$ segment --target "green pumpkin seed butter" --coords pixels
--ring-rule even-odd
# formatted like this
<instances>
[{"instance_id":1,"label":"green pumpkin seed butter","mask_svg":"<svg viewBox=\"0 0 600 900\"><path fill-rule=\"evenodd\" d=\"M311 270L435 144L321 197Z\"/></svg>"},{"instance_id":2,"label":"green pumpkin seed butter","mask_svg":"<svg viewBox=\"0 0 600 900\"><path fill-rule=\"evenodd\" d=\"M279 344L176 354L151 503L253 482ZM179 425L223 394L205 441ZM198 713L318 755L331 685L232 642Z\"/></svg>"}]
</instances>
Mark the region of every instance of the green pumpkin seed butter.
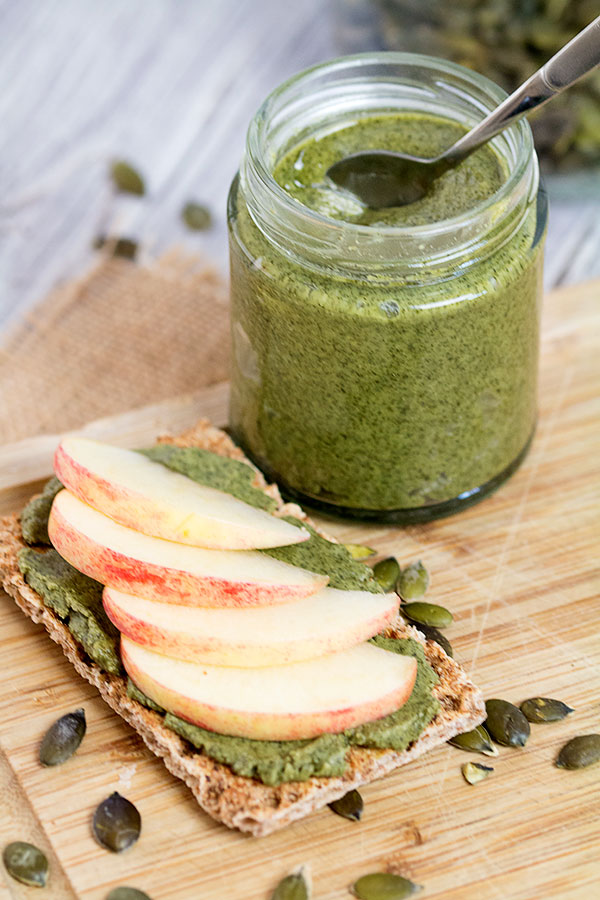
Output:
<instances>
[{"instance_id":1,"label":"green pumpkin seed butter","mask_svg":"<svg viewBox=\"0 0 600 900\"><path fill-rule=\"evenodd\" d=\"M249 135L248 153L230 195L231 275L233 361L230 424L238 440L261 467L298 499L350 514L429 517L501 480L525 451L535 424L543 217L536 208L537 169L527 131L513 136L513 158L506 148L484 147L436 181L429 196L406 207L370 211L349 194L327 182L326 170L334 161L359 150L388 149L432 157L453 143L466 129L461 123L429 111L353 112L320 125L313 120L297 140L280 138L285 90L299 103L291 82L261 113ZM336 78L351 68L352 58L330 65ZM270 109L278 127L268 132ZM454 76L461 69L440 62ZM317 69L305 76L309 90ZM521 181L512 169L523 166ZM426 75L436 70L430 59ZM469 73L468 84L480 77ZM263 153L262 169L255 161Z\"/></svg>"}]
</instances>

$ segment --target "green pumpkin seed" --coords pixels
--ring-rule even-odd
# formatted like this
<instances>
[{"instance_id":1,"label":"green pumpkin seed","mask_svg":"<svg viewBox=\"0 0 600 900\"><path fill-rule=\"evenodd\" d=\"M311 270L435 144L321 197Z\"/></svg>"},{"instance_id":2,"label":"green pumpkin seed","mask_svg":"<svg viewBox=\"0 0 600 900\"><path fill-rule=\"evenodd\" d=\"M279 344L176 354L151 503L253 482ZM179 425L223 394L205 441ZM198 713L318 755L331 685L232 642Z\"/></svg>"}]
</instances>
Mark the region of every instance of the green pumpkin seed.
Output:
<instances>
[{"instance_id":1,"label":"green pumpkin seed","mask_svg":"<svg viewBox=\"0 0 600 900\"><path fill-rule=\"evenodd\" d=\"M472 730L458 735L448 740L448 743L465 751L480 753L489 756L498 756L498 750L494 746L486 729L481 724Z\"/></svg>"},{"instance_id":2,"label":"green pumpkin seed","mask_svg":"<svg viewBox=\"0 0 600 900\"><path fill-rule=\"evenodd\" d=\"M574 710L561 701L549 698L535 697L537 698L531 698L521 703L520 708L523 713L529 722L534 723L540 723L560 721Z\"/></svg>"},{"instance_id":3,"label":"green pumpkin seed","mask_svg":"<svg viewBox=\"0 0 600 900\"><path fill-rule=\"evenodd\" d=\"M107 896L105 900L151 900L151 898L144 892L138 889L125 886L114 888Z\"/></svg>"},{"instance_id":4,"label":"green pumpkin seed","mask_svg":"<svg viewBox=\"0 0 600 900\"><path fill-rule=\"evenodd\" d=\"M211 227L212 221L211 211L205 206L194 202L189 202L182 208L181 216L183 221L190 230L205 230Z\"/></svg>"},{"instance_id":5,"label":"green pumpkin seed","mask_svg":"<svg viewBox=\"0 0 600 900\"><path fill-rule=\"evenodd\" d=\"M138 250L138 245L136 241L128 238L118 238L114 243L112 247L112 256L115 257L131 260L135 260Z\"/></svg>"},{"instance_id":6,"label":"green pumpkin seed","mask_svg":"<svg viewBox=\"0 0 600 900\"><path fill-rule=\"evenodd\" d=\"M12 878L24 884L37 887L45 887L48 873L48 861L44 853L35 846L27 842L17 841L9 844L3 850L3 860L6 870Z\"/></svg>"},{"instance_id":7,"label":"green pumpkin seed","mask_svg":"<svg viewBox=\"0 0 600 900\"><path fill-rule=\"evenodd\" d=\"M81 708L72 713L68 713L57 720L49 729L44 736L40 744L39 755L40 762L45 766L52 766L61 764L70 758L77 750L86 732L86 724L85 711Z\"/></svg>"},{"instance_id":8,"label":"green pumpkin seed","mask_svg":"<svg viewBox=\"0 0 600 900\"><path fill-rule=\"evenodd\" d=\"M121 192L142 196L145 194L145 186L143 178L135 168L130 163L121 160L113 162L111 168L111 178L116 189Z\"/></svg>"},{"instance_id":9,"label":"green pumpkin seed","mask_svg":"<svg viewBox=\"0 0 600 900\"><path fill-rule=\"evenodd\" d=\"M302 872L298 872L287 876L278 884L271 896L271 900L309 900L310 897L308 884Z\"/></svg>"},{"instance_id":10,"label":"green pumpkin seed","mask_svg":"<svg viewBox=\"0 0 600 900\"><path fill-rule=\"evenodd\" d=\"M485 724L486 729L496 742L506 746L521 747L525 745L530 734L530 725L522 711L511 703L501 699L494 698L486 701L487 718Z\"/></svg>"},{"instance_id":11,"label":"green pumpkin seed","mask_svg":"<svg viewBox=\"0 0 600 900\"><path fill-rule=\"evenodd\" d=\"M390 592L394 590L400 573L400 567L395 557L389 557L380 561L374 565L373 570L374 577L385 592Z\"/></svg>"},{"instance_id":12,"label":"green pumpkin seed","mask_svg":"<svg viewBox=\"0 0 600 900\"><path fill-rule=\"evenodd\" d=\"M453 658L453 649L449 641L443 633L437 628L419 623L418 630L424 635L426 639L438 643L449 657Z\"/></svg>"},{"instance_id":13,"label":"green pumpkin seed","mask_svg":"<svg viewBox=\"0 0 600 900\"><path fill-rule=\"evenodd\" d=\"M364 807L363 798L357 790L352 790L328 805L330 809L335 813L345 818L355 821L360 820Z\"/></svg>"},{"instance_id":14,"label":"green pumpkin seed","mask_svg":"<svg viewBox=\"0 0 600 900\"><path fill-rule=\"evenodd\" d=\"M356 897L360 900L402 900L411 896L416 892L422 890L422 887L403 877L389 873L373 873L360 878L353 884L352 889Z\"/></svg>"},{"instance_id":15,"label":"green pumpkin seed","mask_svg":"<svg viewBox=\"0 0 600 900\"><path fill-rule=\"evenodd\" d=\"M114 852L122 852L138 840L141 830L141 817L136 807L119 793L115 792L100 803L94 814L93 821L93 831L96 838L101 845Z\"/></svg>"},{"instance_id":16,"label":"green pumpkin seed","mask_svg":"<svg viewBox=\"0 0 600 900\"><path fill-rule=\"evenodd\" d=\"M397 584L397 590L400 596L405 600L417 600L425 594L429 585L429 575L421 560L410 565L402 571Z\"/></svg>"},{"instance_id":17,"label":"green pumpkin seed","mask_svg":"<svg viewBox=\"0 0 600 900\"><path fill-rule=\"evenodd\" d=\"M401 614L412 622L426 625L438 628L444 628L451 624L453 620L453 616L448 610L441 606L429 603L416 601L418 602L403 603L400 608Z\"/></svg>"},{"instance_id":18,"label":"green pumpkin seed","mask_svg":"<svg viewBox=\"0 0 600 900\"><path fill-rule=\"evenodd\" d=\"M600 734L593 734L581 735L576 737L567 742L560 751L555 764L558 768L572 769L578 769L590 766L600 762Z\"/></svg>"},{"instance_id":19,"label":"green pumpkin seed","mask_svg":"<svg viewBox=\"0 0 600 900\"><path fill-rule=\"evenodd\" d=\"M343 545L348 552L349 552L353 559L362 560L375 555L376 551L370 547L358 544L347 543Z\"/></svg>"},{"instance_id":20,"label":"green pumpkin seed","mask_svg":"<svg viewBox=\"0 0 600 900\"><path fill-rule=\"evenodd\" d=\"M474 785L478 783L489 776L490 773L494 771L492 767L486 766L478 763L468 762L461 767L462 775L469 784Z\"/></svg>"}]
</instances>

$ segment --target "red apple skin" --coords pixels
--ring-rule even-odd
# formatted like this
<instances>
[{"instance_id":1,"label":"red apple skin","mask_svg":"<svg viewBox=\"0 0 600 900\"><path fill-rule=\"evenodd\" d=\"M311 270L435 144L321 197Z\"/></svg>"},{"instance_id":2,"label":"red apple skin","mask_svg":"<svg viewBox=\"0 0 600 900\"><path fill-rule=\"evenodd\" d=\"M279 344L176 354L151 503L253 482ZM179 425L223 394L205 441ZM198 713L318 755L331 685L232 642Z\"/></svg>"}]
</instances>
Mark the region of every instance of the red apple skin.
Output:
<instances>
[{"instance_id":1,"label":"red apple skin","mask_svg":"<svg viewBox=\"0 0 600 900\"><path fill-rule=\"evenodd\" d=\"M318 579L312 589L299 585L286 586L263 583L234 582L211 576L202 576L137 560L94 541L71 525L54 502L49 519L48 530L50 541L59 554L77 570L106 586L150 599L190 606L221 607L241 607L279 604L308 595L326 585L328 578Z\"/></svg>"},{"instance_id":2,"label":"red apple skin","mask_svg":"<svg viewBox=\"0 0 600 900\"><path fill-rule=\"evenodd\" d=\"M417 673L417 660L413 659L412 677L405 680L397 689L378 699L377 703L370 702L349 708L299 714L282 715L256 712L251 714L231 709L226 709L191 700L163 686L140 670L133 662L122 643L121 654L124 667L135 686L164 709L189 723L220 734L259 740L299 740L313 738L323 734L336 734L348 729L384 717L399 709L408 699L414 687Z\"/></svg>"},{"instance_id":3,"label":"red apple skin","mask_svg":"<svg viewBox=\"0 0 600 900\"><path fill-rule=\"evenodd\" d=\"M302 641L291 639L289 643L272 647L266 640L264 646L256 642L243 644L227 642L219 638L194 634L181 630L165 631L156 625L130 613L112 595L111 588L105 588L103 594L103 606L110 620L120 632L137 644L172 658L215 665L242 667L255 667L286 664L337 652L362 642L379 633L395 619L397 614L396 604L392 604L387 611L345 632L340 628L336 635L319 638L306 638ZM285 608L280 615L285 616Z\"/></svg>"}]
</instances>

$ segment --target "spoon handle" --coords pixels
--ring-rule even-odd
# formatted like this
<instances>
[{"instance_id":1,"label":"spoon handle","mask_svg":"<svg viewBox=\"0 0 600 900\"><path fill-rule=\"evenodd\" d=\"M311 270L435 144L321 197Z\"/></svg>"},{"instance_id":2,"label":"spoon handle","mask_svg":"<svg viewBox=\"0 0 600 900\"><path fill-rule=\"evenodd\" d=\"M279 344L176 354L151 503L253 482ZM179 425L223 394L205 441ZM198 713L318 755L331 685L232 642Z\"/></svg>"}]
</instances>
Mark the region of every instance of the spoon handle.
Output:
<instances>
[{"instance_id":1,"label":"spoon handle","mask_svg":"<svg viewBox=\"0 0 600 900\"><path fill-rule=\"evenodd\" d=\"M444 154L444 158L454 162L465 157L473 150L484 143L511 123L536 108L540 107L600 64L600 15L568 43L482 121L456 143Z\"/></svg>"}]
</instances>

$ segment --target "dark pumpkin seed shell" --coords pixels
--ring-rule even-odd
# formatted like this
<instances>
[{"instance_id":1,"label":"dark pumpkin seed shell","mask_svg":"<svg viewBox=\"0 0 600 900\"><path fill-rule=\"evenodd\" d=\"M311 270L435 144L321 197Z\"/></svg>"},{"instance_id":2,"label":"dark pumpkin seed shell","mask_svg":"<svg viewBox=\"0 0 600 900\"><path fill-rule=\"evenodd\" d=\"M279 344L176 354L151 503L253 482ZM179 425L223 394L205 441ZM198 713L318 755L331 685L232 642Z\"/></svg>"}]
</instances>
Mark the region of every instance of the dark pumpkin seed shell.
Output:
<instances>
[{"instance_id":1,"label":"dark pumpkin seed shell","mask_svg":"<svg viewBox=\"0 0 600 900\"><path fill-rule=\"evenodd\" d=\"M345 818L355 821L360 820L364 807L363 798L357 790L352 790L328 805L330 809L335 813Z\"/></svg>"},{"instance_id":2,"label":"dark pumpkin seed shell","mask_svg":"<svg viewBox=\"0 0 600 900\"><path fill-rule=\"evenodd\" d=\"M600 762L600 734L590 734L577 736L566 743L559 752L555 765L560 768L571 769L571 770L583 768L596 764Z\"/></svg>"},{"instance_id":3,"label":"dark pumpkin seed shell","mask_svg":"<svg viewBox=\"0 0 600 900\"><path fill-rule=\"evenodd\" d=\"M271 896L271 900L309 900L310 897L308 884L302 872L298 872L287 876L278 884Z\"/></svg>"},{"instance_id":4,"label":"dark pumpkin seed shell","mask_svg":"<svg viewBox=\"0 0 600 900\"><path fill-rule=\"evenodd\" d=\"M426 639L438 643L449 657L453 658L453 648L446 636L437 628L419 623L418 626L418 630L424 635Z\"/></svg>"},{"instance_id":5,"label":"dark pumpkin seed shell","mask_svg":"<svg viewBox=\"0 0 600 900\"><path fill-rule=\"evenodd\" d=\"M124 258L132 261L136 258L138 250L138 243L132 239L126 238L119 238L112 244L112 253L113 257Z\"/></svg>"},{"instance_id":6,"label":"dark pumpkin seed shell","mask_svg":"<svg viewBox=\"0 0 600 900\"><path fill-rule=\"evenodd\" d=\"M373 873L361 877L353 884L352 889L356 897L360 900L404 900L423 888L404 877L389 873Z\"/></svg>"},{"instance_id":7,"label":"dark pumpkin seed shell","mask_svg":"<svg viewBox=\"0 0 600 900\"><path fill-rule=\"evenodd\" d=\"M94 814L93 821L93 831L96 838L101 845L114 852L122 852L138 840L141 830L141 818L137 809L132 803L117 792L115 792L100 803Z\"/></svg>"},{"instance_id":8,"label":"dark pumpkin seed shell","mask_svg":"<svg viewBox=\"0 0 600 900\"><path fill-rule=\"evenodd\" d=\"M400 596L405 600L417 600L425 594L429 585L429 575L421 560L405 568L401 573L397 585L397 590Z\"/></svg>"},{"instance_id":9,"label":"dark pumpkin seed shell","mask_svg":"<svg viewBox=\"0 0 600 900\"><path fill-rule=\"evenodd\" d=\"M375 564L373 568L373 573L376 580L386 593L394 590L400 573L400 567L395 557L388 557Z\"/></svg>"},{"instance_id":10,"label":"dark pumpkin seed shell","mask_svg":"<svg viewBox=\"0 0 600 900\"><path fill-rule=\"evenodd\" d=\"M42 739L39 750L39 759L43 766L52 766L61 764L70 758L76 751L81 743L86 732L86 721L84 708L80 708L74 712L66 714L53 723Z\"/></svg>"},{"instance_id":11,"label":"dark pumpkin seed shell","mask_svg":"<svg viewBox=\"0 0 600 900\"><path fill-rule=\"evenodd\" d=\"M138 889L125 886L114 888L107 896L105 900L151 900L148 894Z\"/></svg>"},{"instance_id":12,"label":"dark pumpkin seed shell","mask_svg":"<svg viewBox=\"0 0 600 900\"><path fill-rule=\"evenodd\" d=\"M194 202L189 202L183 208L181 214L182 220L189 229L194 230L205 230L211 227L212 221L211 211L204 205Z\"/></svg>"},{"instance_id":13,"label":"dark pumpkin seed shell","mask_svg":"<svg viewBox=\"0 0 600 900\"><path fill-rule=\"evenodd\" d=\"M343 545L348 552L349 552L353 559L360 560L366 559L376 554L376 551L368 546L350 543L347 543Z\"/></svg>"},{"instance_id":14,"label":"dark pumpkin seed shell","mask_svg":"<svg viewBox=\"0 0 600 900\"><path fill-rule=\"evenodd\" d=\"M402 615L417 624L422 624L438 628L444 628L451 624L453 620L453 616L448 610L441 606L424 602L419 601L415 602L403 603L400 608Z\"/></svg>"},{"instance_id":15,"label":"dark pumpkin seed shell","mask_svg":"<svg viewBox=\"0 0 600 900\"><path fill-rule=\"evenodd\" d=\"M511 703L502 699L494 698L486 701L487 717L485 727L494 740L501 745L517 747L524 747L530 734L530 725L522 711Z\"/></svg>"},{"instance_id":16,"label":"dark pumpkin seed shell","mask_svg":"<svg viewBox=\"0 0 600 900\"><path fill-rule=\"evenodd\" d=\"M559 721L575 710L561 701L549 698L535 697L527 700L520 704L520 709L530 723L542 723Z\"/></svg>"},{"instance_id":17,"label":"dark pumpkin seed shell","mask_svg":"<svg viewBox=\"0 0 600 900\"><path fill-rule=\"evenodd\" d=\"M488 733L484 727L480 725L473 730L457 735L449 740L448 743L465 751L480 753L489 756L498 756L498 750L494 746Z\"/></svg>"},{"instance_id":18,"label":"dark pumpkin seed shell","mask_svg":"<svg viewBox=\"0 0 600 900\"><path fill-rule=\"evenodd\" d=\"M478 763L468 762L461 767L462 775L469 784L474 785L478 783L489 776L490 773L494 771L492 767L486 766Z\"/></svg>"},{"instance_id":19,"label":"dark pumpkin seed shell","mask_svg":"<svg viewBox=\"0 0 600 900\"><path fill-rule=\"evenodd\" d=\"M35 846L26 842L16 841L9 844L4 848L3 855L4 866L11 877L20 882L29 886L42 887L46 885L48 870L48 861L44 853Z\"/></svg>"},{"instance_id":20,"label":"dark pumpkin seed shell","mask_svg":"<svg viewBox=\"0 0 600 900\"><path fill-rule=\"evenodd\" d=\"M135 168L130 163L121 160L113 162L111 168L111 178L116 189L121 192L142 196L145 194L145 186L143 178Z\"/></svg>"}]
</instances>

